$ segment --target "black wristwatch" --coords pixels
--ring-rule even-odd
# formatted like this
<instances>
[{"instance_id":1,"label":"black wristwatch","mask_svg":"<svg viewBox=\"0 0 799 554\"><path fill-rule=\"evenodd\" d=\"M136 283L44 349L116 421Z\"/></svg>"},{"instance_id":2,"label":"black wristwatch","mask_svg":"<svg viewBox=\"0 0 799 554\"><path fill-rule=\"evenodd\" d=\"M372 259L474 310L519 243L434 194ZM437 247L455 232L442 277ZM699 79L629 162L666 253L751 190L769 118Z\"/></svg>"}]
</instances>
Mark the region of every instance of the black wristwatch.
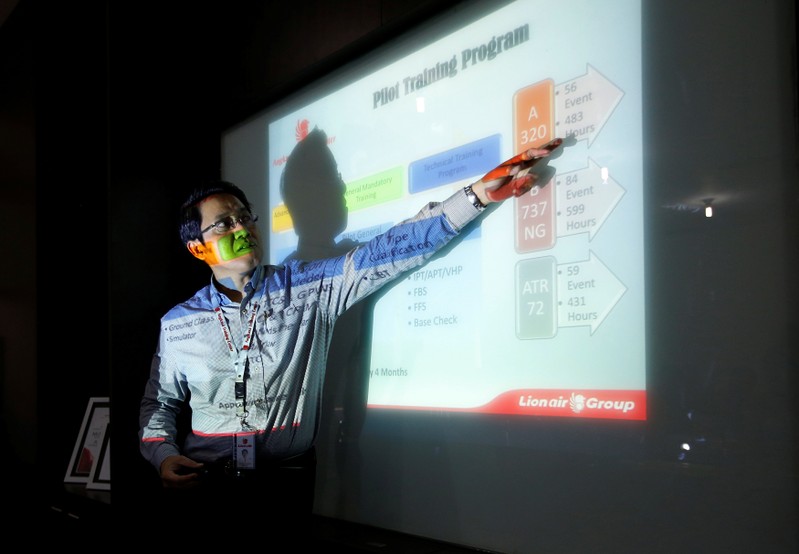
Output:
<instances>
[{"instance_id":1,"label":"black wristwatch","mask_svg":"<svg viewBox=\"0 0 799 554\"><path fill-rule=\"evenodd\" d=\"M475 206L475 208L481 211L485 209L486 207L481 201L474 191L472 189L472 185L469 185L464 188L464 192L469 201Z\"/></svg>"}]
</instances>

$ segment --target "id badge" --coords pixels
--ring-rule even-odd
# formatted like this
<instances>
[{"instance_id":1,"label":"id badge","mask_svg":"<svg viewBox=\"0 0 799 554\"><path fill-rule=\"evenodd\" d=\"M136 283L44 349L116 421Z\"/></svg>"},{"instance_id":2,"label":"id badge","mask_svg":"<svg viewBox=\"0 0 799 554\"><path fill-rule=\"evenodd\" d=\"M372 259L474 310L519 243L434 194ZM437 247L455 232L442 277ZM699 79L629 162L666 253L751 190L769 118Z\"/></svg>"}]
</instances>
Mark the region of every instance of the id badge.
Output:
<instances>
[{"instance_id":1,"label":"id badge","mask_svg":"<svg viewBox=\"0 0 799 554\"><path fill-rule=\"evenodd\" d=\"M239 434L235 435L236 469L255 469L255 442L254 435L250 434Z\"/></svg>"}]
</instances>

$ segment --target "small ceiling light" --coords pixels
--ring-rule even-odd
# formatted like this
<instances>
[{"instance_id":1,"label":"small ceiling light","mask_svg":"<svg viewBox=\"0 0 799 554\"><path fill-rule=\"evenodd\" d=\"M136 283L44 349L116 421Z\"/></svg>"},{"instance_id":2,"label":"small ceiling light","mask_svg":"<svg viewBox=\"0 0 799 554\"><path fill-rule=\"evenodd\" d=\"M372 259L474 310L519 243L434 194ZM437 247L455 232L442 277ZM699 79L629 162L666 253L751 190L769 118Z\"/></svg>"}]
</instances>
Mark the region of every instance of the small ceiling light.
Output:
<instances>
[{"instance_id":1,"label":"small ceiling light","mask_svg":"<svg viewBox=\"0 0 799 554\"><path fill-rule=\"evenodd\" d=\"M713 208L712 206L713 198L704 198L703 201L705 208L704 207L705 217L710 219L713 215Z\"/></svg>"}]
</instances>

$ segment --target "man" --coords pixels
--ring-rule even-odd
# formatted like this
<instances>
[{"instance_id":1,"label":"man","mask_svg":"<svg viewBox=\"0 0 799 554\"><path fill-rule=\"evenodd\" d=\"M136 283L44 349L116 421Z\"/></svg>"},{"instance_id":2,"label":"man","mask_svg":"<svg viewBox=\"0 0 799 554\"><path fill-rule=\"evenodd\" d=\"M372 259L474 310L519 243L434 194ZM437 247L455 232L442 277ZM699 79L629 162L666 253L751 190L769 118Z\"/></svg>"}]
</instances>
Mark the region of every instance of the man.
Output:
<instances>
[{"instance_id":1,"label":"man","mask_svg":"<svg viewBox=\"0 0 799 554\"><path fill-rule=\"evenodd\" d=\"M426 261L450 241L490 203L526 193L537 182L531 164L550 153L550 148L532 149L501 164L478 181L439 203L428 204L415 216L342 255L314 261L292 259L279 266L262 265L262 246L256 218L244 193L232 183L218 182L197 188L183 205L180 235L190 253L211 268L211 282L186 301L175 306L162 319L159 343L141 404L140 419L141 454L158 470L164 488L173 492L175 515L189 514L201 505L237 520L243 515L271 520L311 516L315 464L313 448L317 432L328 350L335 323L341 314L376 290ZM186 401L191 407L191 430L184 434L178 427L179 414Z\"/></svg>"}]
</instances>

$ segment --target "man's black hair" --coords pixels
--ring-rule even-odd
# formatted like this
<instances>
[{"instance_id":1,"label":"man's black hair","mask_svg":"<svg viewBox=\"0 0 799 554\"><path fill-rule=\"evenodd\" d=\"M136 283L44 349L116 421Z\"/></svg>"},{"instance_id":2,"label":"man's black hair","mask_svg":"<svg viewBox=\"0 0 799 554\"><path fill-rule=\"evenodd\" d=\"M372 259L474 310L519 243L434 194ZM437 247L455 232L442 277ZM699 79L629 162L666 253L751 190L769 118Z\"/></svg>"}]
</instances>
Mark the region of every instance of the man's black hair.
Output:
<instances>
[{"instance_id":1,"label":"man's black hair","mask_svg":"<svg viewBox=\"0 0 799 554\"><path fill-rule=\"evenodd\" d=\"M230 194L239 199L248 211L252 212L251 205L244 192L236 185L226 181L217 180L204 183L195 188L183 204L180 211L180 225L179 230L181 242L185 244L192 240L197 239L204 243L201 232L202 217L199 208L199 204L210 196L221 194Z\"/></svg>"}]
</instances>

